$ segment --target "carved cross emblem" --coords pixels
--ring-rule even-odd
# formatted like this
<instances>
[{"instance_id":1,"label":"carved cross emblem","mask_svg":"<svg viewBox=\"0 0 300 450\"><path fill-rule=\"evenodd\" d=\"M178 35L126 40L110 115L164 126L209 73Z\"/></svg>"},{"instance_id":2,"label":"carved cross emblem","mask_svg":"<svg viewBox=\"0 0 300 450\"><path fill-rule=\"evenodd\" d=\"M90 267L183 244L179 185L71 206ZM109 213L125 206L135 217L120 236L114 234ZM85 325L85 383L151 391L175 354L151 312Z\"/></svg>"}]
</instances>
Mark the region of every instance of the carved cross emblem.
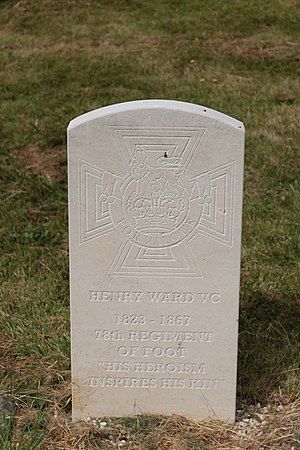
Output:
<instances>
[{"instance_id":1,"label":"carved cross emblem","mask_svg":"<svg viewBox=\"0 0 300 450\"><path fill-rule=\"evenodd\" d=\"M79 159L79 244L98 238L103 238L108 233L115 233L120 241L120 247L107 272L112 276L185 277L202 277L201 272L194 258L190 243L198 233L223 245L232 246L233 211L235 162L232 161L190 178L186 174L195 153L199 150L206 128L172 127L153 128L133 127L116 127L109 127L126 169L126 174L122 176L111 173L85 161Z\"/></svg>"}]
</instances>

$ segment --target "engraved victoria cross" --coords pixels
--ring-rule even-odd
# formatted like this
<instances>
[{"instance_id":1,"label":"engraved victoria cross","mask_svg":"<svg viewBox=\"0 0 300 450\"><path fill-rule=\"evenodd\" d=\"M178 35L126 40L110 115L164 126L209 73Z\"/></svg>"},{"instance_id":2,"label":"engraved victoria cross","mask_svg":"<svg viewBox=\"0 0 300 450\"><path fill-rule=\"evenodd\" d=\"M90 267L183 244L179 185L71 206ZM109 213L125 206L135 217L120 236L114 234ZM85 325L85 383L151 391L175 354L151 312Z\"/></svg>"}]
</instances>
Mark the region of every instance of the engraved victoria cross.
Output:
<instances>
[{"instance_id":1,"label":"engraved victoria cross","mask_svg":"<svg viewBox=\"0 0 300 450\"><path fill-rule=\"evenodd\" d=\"M205 134L206 128L172 127L132 127L110 126L110 130L126 168L126 175L122 177L79 159L79 244L104 236L109 233L114 233L120 238L120 246L108 270L110 276L189 277L202 277L201 272L194 258L190 245L193 238L199 233L224 245L232 246L233 211L235 162L232 161L191 178L187 177L186 172Z\"/></svg>"}]
</instances>

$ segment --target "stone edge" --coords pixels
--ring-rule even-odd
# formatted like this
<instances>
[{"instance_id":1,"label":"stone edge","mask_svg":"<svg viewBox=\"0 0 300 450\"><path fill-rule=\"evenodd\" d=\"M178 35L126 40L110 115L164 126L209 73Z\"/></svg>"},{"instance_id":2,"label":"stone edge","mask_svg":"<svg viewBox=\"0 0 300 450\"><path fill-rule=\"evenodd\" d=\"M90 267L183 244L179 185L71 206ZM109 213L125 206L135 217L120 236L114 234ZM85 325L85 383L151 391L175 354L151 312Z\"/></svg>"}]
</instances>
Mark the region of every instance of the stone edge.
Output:
<instances>
[{"instance_id":1,"label":"stone edge","mask_svg":"<svg viewBox=\"0 0 300 450\"><path fill-rule=\"evenodd\" d=\"M111 115L117 113L131 110L148 109L170 109L193 113L202 115L239 129L244 132L245 131L243 123L232 117L209 108L191 103L172 100L166 100L154 99L152 100L139 100L114 104L112 105L103 107L86 113L79 116L70 121L68 128L68 131L87 122L94 120L98 118Z\"/></svg>"}]
</instances>

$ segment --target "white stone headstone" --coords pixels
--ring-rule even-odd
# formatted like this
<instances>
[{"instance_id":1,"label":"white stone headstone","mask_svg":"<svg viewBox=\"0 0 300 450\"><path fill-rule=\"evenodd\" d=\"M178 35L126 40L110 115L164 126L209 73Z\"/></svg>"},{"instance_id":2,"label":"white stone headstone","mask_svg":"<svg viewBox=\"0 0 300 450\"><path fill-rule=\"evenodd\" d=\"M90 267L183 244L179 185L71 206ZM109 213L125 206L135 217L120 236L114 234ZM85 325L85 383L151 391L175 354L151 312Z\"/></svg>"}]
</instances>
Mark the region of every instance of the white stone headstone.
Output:
<instances>
[{"instance_id":1,"label":"white stone headstone","mask_svg":"<svg viewBox=\"0 0 300 450\"><path fill-rule=\"evenodd\" d=\"M242 202L244 129L242 123L228 116L201 106L176 101L149 100L131 102L105 107L72 119L68 129L70 255L73 407L73 421L88 417L120 416L146 413L179 414L196 419L211 417L234 420L235 410Z\"/></svg>"}]
</instances>

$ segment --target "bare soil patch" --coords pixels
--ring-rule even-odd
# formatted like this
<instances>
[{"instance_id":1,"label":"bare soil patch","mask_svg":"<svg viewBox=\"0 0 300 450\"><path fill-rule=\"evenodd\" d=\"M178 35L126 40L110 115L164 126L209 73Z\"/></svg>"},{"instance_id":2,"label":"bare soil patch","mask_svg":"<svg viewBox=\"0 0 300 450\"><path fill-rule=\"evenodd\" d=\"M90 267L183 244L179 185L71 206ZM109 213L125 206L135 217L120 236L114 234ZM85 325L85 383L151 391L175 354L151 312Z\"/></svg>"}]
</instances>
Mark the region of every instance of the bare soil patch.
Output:
<instances>
[{"instance_id":1,"label":"bare soil patch","mask_svg":"<svg viewBox=\"0 0 300 450\"><path fill-rule=\"evenodd\" d=\"M13 155L16 159L18 164L25 175L33 174L43 176L48 182L60 181L64 178L65 174L61 164L65 154L65 150L63 148L57 147L47 150L40 149L38 145L36 144L19 151L15 151Z\"/></svg>"}]
</instances>

